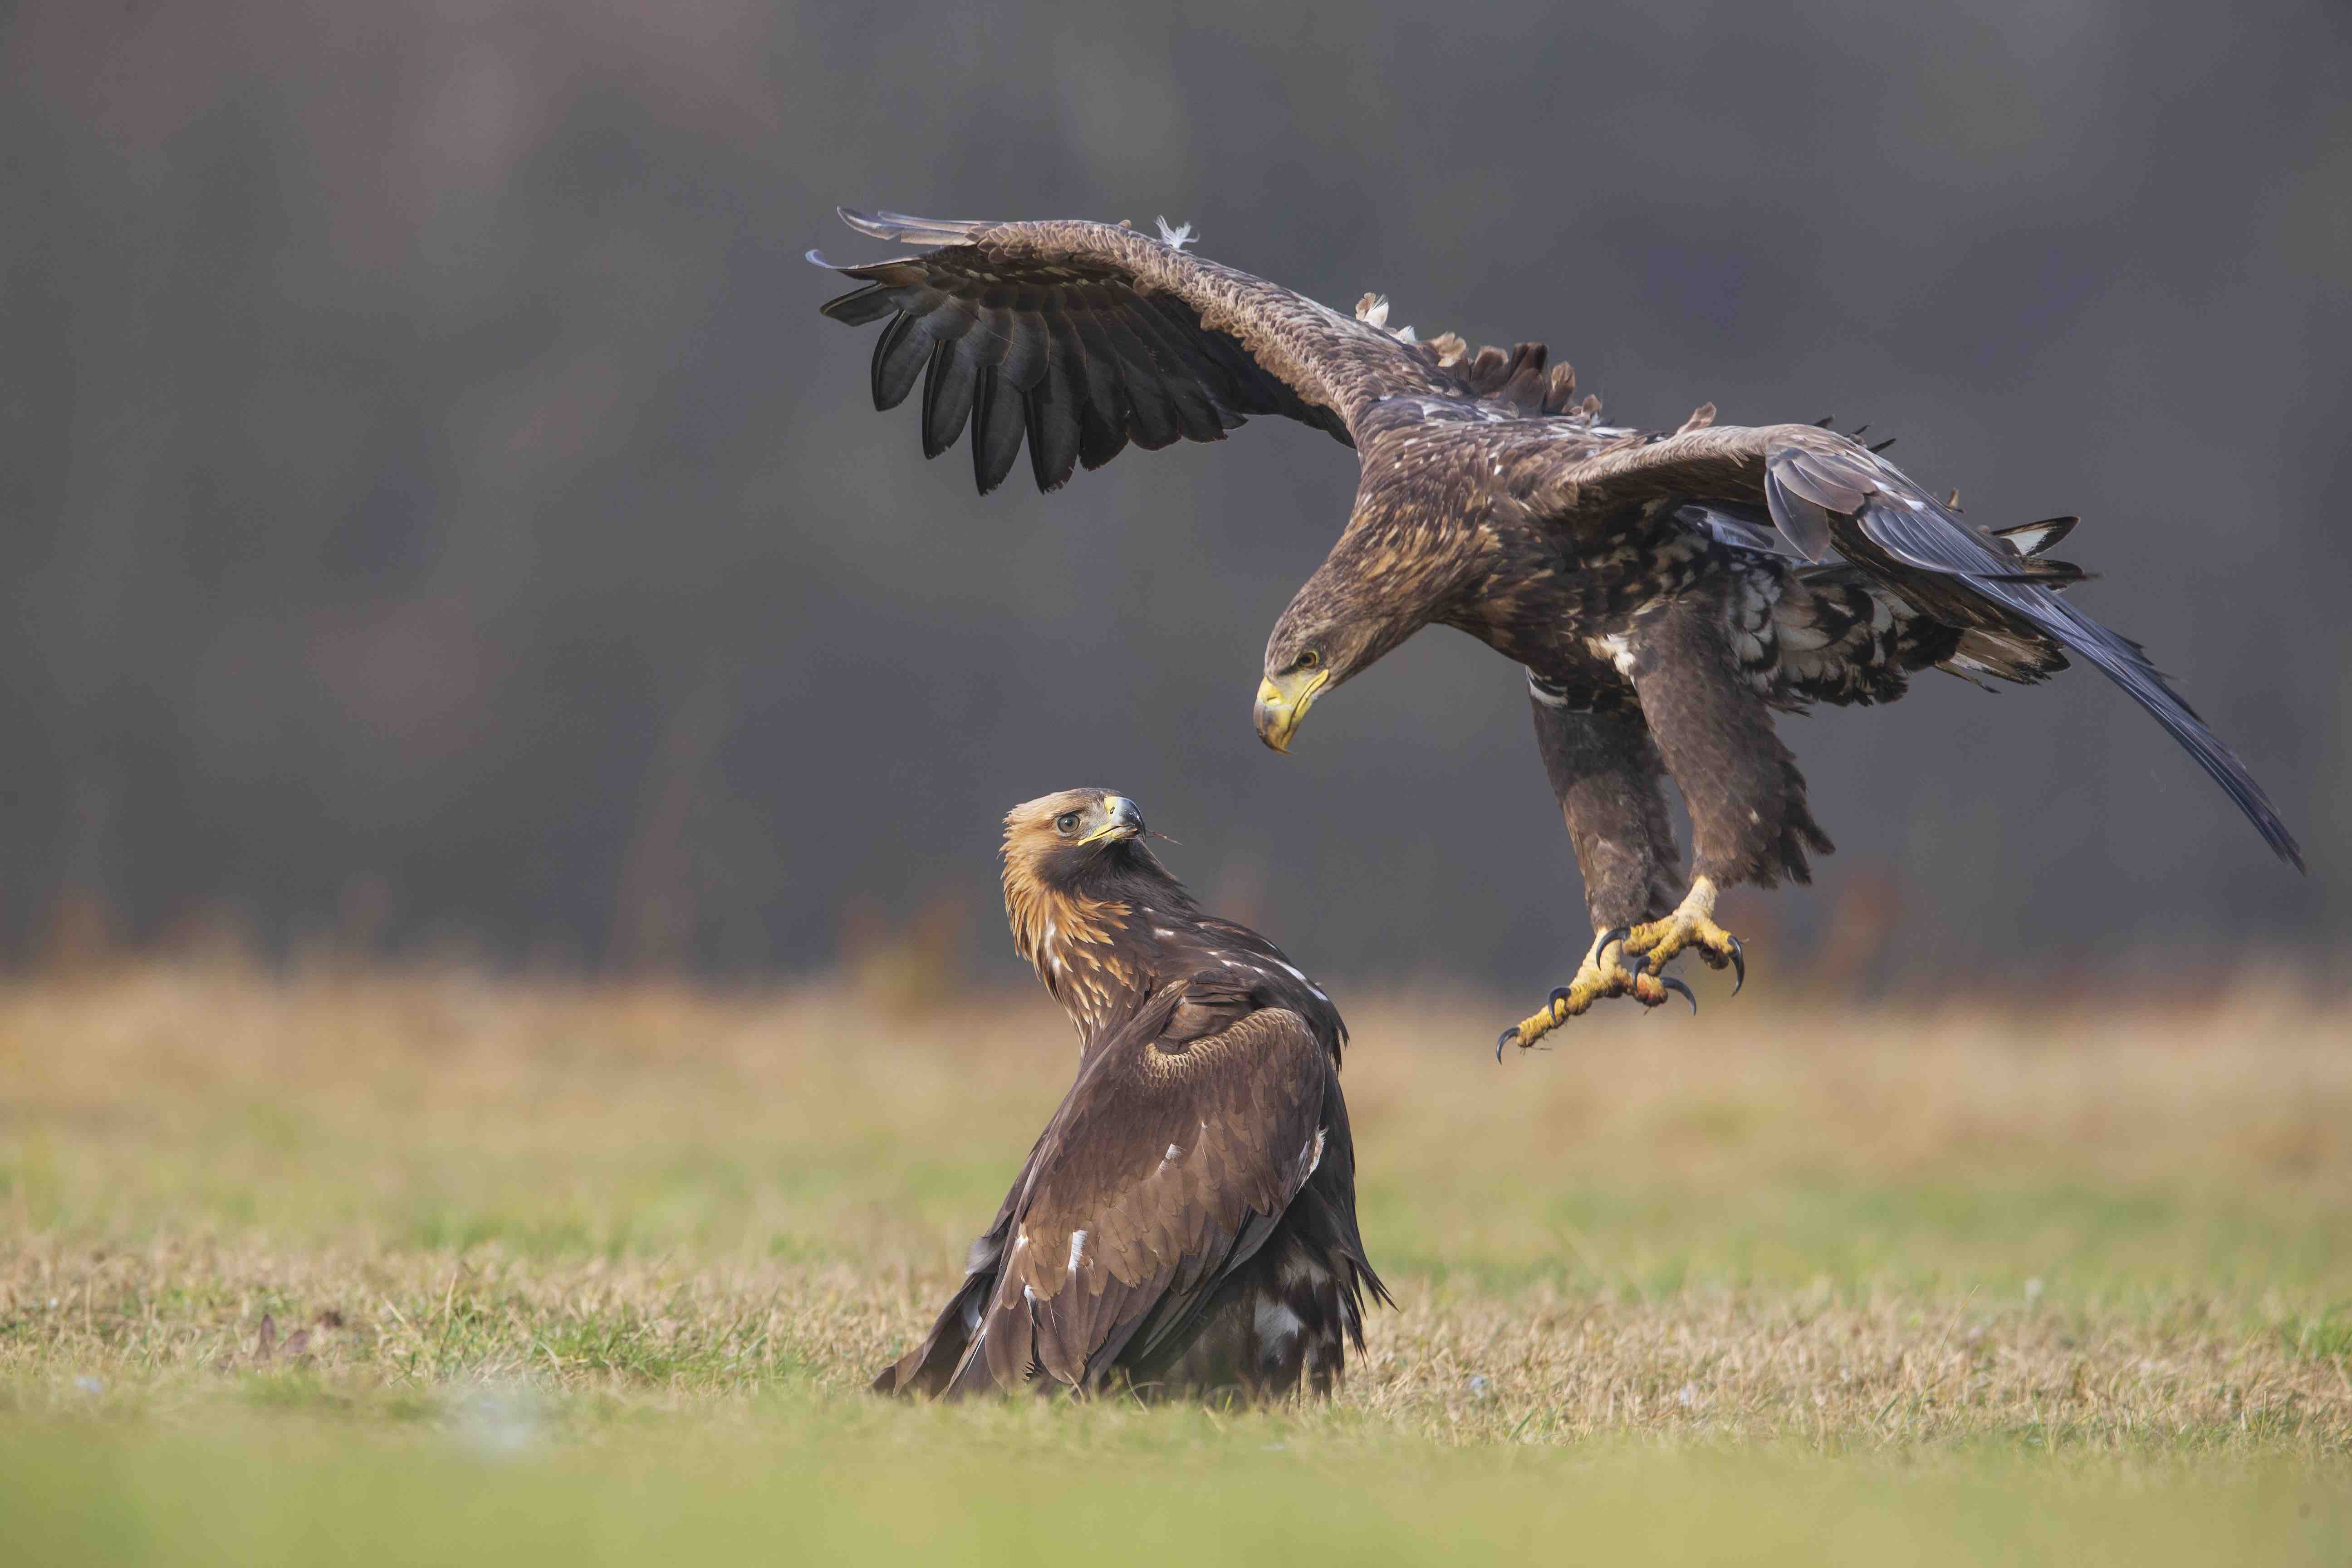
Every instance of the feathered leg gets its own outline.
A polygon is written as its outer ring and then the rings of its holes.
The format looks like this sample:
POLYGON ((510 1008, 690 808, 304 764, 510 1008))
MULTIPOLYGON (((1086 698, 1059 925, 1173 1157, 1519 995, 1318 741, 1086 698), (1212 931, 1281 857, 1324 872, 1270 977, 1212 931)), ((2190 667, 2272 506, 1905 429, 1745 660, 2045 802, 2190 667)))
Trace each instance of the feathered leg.
POLYGON ((1629 703, 1605 712, 1580 709, 1549 688, 1530 681, 1537 743, 1574 846, 1595 937, 1573 979, 1534 1014, 1505 1032, 1497 1045, 1528 1047, 1608 995, 1629 995, 1649 1006, 1666 1001, 1670 983, 1626 969, 1617 937, 1626 927, 1665 912, 1673 904, 1681 862, 1661 784, 1665 766, 1637 708, 1629 703))
POLYGON ((1795 759, 1775 734, 1770 711, 1742 675, 1727 639, 1724 606, 1717 595, 1703 592, 1677 597, 1642 613, 1628 637, 1633 681, 1649 728, 1686 804, 1693 824, 1695 874, 1688 895, 1665 917, 1632 928, 1623 950, 1639 960, 1634 968, 1656 971, 1686 948, 1696 948, 1713 968, 1736 965, 1744 982, 1744 956, 1739 942, 1711 918, 1718 890, 1747 880, 1771 887, 1782 875, 1801 883, 1810 881, 1809 853, 1829 853, 1834 847, 1811 816, 1795 759))

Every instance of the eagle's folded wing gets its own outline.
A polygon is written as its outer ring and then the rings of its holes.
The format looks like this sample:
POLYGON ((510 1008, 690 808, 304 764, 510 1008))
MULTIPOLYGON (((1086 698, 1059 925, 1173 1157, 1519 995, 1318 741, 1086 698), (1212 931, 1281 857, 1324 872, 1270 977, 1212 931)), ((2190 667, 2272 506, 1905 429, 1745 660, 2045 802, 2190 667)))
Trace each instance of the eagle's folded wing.
POLYGON ((1184 986, 1171 986, 1088 1063, 1042 1141, 1016 1204, 1000 1269, 949 1394, 1020 1387, 1039 1375, 1071 1387, 1093 1386, 1132 1342, 1139 1354, 1181 1334, 1224 1277, 1256 1252, 1322 1156, 1322 1112, 1333 1065, 1305 1020, 1284 1009, 1261 1009, 1190 1040, 1181 1023, 1184 986))

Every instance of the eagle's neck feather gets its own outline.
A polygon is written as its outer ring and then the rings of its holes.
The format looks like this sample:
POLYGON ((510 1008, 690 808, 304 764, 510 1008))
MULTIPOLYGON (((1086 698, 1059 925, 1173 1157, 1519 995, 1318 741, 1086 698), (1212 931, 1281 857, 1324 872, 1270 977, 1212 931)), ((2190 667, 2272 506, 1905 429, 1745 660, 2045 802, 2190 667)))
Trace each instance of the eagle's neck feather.
POLYGON ((1067 1011, 1083 1038, 1148 992, 1159 980, 1163 939, 1192 928, 1198 910, 1186 890, 1139 846, 1129 844, 1097 858, 1075 875, 1055 869, 1037 857, 1009 852, 1003 867, 1004 904, 1017 952, 1033 965, 1045 986, 1067 1011))
POLYGON ((1017 952, 1033 964, 1045 986, 1067 1010, 1082 1037, 1091 1033, 1110 1010, 1119 994, 1136 984, 1137 967, 1129 953, 1134 907, 1124 901, 1008 878, 1006 883, 1006 907, 1017 952))

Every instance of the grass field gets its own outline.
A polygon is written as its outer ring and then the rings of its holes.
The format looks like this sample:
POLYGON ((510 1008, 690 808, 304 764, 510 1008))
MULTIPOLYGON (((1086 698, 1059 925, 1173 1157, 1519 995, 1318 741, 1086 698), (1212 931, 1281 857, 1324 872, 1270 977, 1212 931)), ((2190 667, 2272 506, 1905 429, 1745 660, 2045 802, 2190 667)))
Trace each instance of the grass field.
POLYGON ((2352 1015, 2263 984, 2222 1004, 1973 1013, 1842 1012, 1699 978, 1706 1013, 1580 1021, 1554 1051, 1493 1063, 1505 1000, 1347 994, 1366 1241, 1401 1299, 1333 1407, 1233 1412, 1053 1404, 911 1409, 868 1399, 863 1380, 920 1330, 1074 1066, 1069 1029, 1040 999, 582 986, 439 973, 259 977, 235 968, 158 967, 0 987, 0 1535, 26 1563, 637 1561, 698 1555, 1021 1562, 1207 1552, 1215 1562, 1523 1554, 1783 1561, 2352 1562, 2352 1015))

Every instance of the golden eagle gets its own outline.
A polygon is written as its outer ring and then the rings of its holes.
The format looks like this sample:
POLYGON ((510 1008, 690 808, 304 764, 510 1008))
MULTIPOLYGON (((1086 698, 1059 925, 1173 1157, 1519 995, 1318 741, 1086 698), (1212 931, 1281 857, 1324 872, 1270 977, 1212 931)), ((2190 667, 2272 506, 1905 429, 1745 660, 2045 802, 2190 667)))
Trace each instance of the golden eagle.
POLYGON ((2300 848, 2255 781, 2132 643, 2083 615, 2059 595, 2083 572, 2042 553, 2074 527, 2071 517, 1989 531, 1851 437, 1811 425, 1718 426, 1709 404, 1670 432, 1612 426, 1540 343, 1469 353, 1460 338, 1388 329, 1386 301, 1367 294, 1352 317, 1186 250, 1191 232, 1085 222, 951 223, 841 211, 860 233, 939 247, 877 264, 836 268, 863 285, 823 307, 837 321, 885 324, 872 356, 872 397, 888 410, 921 386, 921 445, 935 457, 969 428, 980 490, 1002 482, 1026 441, 1035 481, 1047 491, 1135 445, 1218 439, 1251 414, 1288 415, 1355 447, 1362 474, 1345 531, 1273 627, 1255 715, 1265 743, 1285 751, 1311 704, 1430 624, 1458 627, 1525 668, 1540 753, 1576 848, 1595 935, 1573 980, 1497 1043, 1526 1046, 1606 995, 1664 1002, 1664 964, 1686 947, 1745 971, 1739 943, 1711 919, 1722 887, 1809 879, 1808 856, 1832 847, 1807 807, 1803 778, 1772 727, 1774 710, 1895 700, 1918 668, 2029 684, 2084 658, 2147 710, 2248 816, 2277 855, 2301 868, 2300 848), (1661 781, 1671 773, 1690 810, 1696 865, 1685 894, 1661 781))
POLYGON ((1080 1069, 987 1232, 971 1245, 964 1281, 924 1342, 875 1379, 877 1392, 953 1396, 1024 1387, 1284 1396, 1305 1385, 1327 1394, 1340 1373, 1345 1343, 1362 1349, 1362 1294, 1389 1299, 1365 1257, 1354 1212, 1354 1152, 1338 1075, 1346 1029, 1330 999, 1258 932, 1204 914, 1141 841, 1143 817, 1130 799, 1086 788, 1018 805, 1006 818, 1003 884, 1016 946, 1078 1026, 1080 1069))

